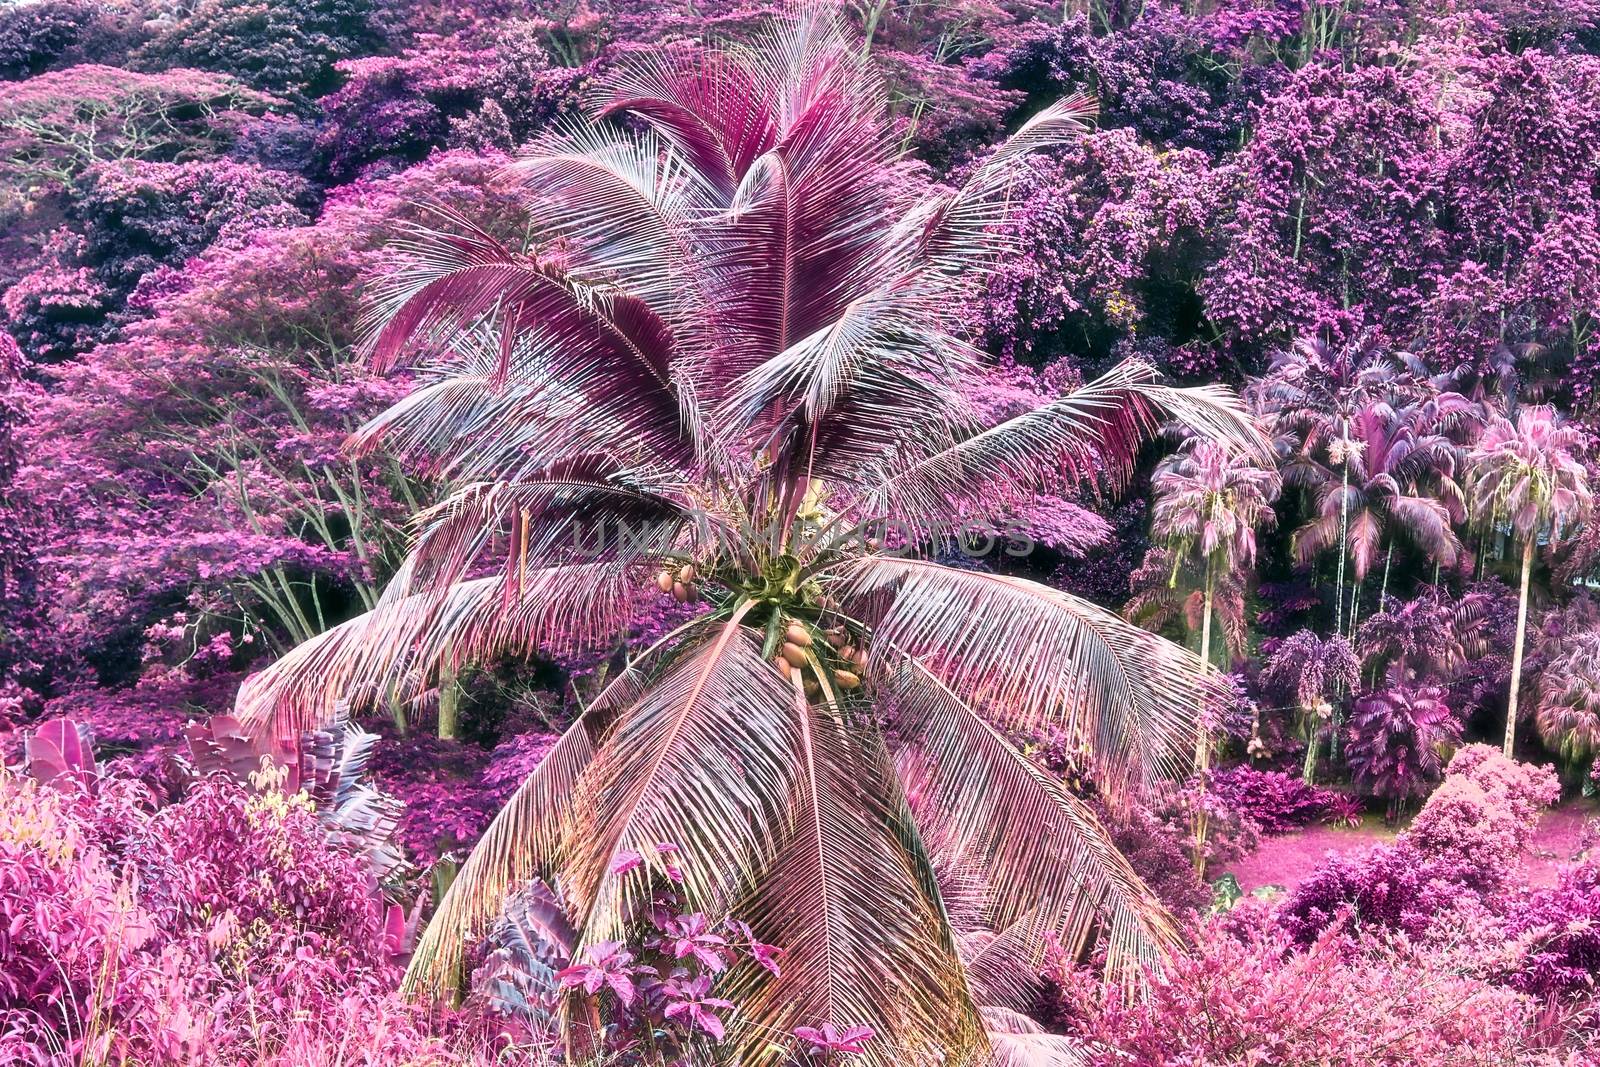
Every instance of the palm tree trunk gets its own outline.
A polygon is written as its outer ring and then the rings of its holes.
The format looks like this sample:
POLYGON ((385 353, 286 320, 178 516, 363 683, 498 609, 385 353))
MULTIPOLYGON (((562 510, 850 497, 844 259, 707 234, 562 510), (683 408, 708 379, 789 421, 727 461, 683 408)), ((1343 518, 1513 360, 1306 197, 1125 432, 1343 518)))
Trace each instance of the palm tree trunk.
POLYGON ((1336 633, 1344 633, 1343 620, 1345 572, 1348 547, 1347 542, 1349 467, 1348 459, 1348 419, 1341 422, 1342 466, 1340 505, 1339 554, 1336 587, 1336 633))
MULTIPOLYGON (((1205 845, 1208 828, 1204 802, 1205 798, 1206 776, 1209 770, 1211 742, 1210 732, 1205 720, 1207 710, 1204 705, 1205 697, 1202 693, 1195 757, 1195 772, 1198 793, 1194 818, 1194 862, 1196 874, 1203 878, 1205 869, 1205 845)), ((1203 673, 1210 673, 1210 648, 1215 580, 1214 562, 1208 559, 1207 564, 1201 633, 1200 655, 1203 673)))
POLYGON ((1306 755, 1303 763, 1302 776, 1303 782, 1308 785, 1314 784, 1314 780, 1318 751, 1316 713, 1314 708, 1303 709, 1308 721, 1306 755))
POLYGON ((1503 752, 1509 759, 1513 752, 1518 706, 1520 679, 1523 657, 1526 627, 1530 574, 1537 543, 1537 534, 1530 532, 1526 537, 1523 554, 1520 582, 1519 603, 1512 664, 1506 727, 1503 752))
POLYGON ((453 671, 446 669, 441 672, 438 684, 438 737, 442 740, 457 740, 459 736, 459 713, 461 688, 453 671))

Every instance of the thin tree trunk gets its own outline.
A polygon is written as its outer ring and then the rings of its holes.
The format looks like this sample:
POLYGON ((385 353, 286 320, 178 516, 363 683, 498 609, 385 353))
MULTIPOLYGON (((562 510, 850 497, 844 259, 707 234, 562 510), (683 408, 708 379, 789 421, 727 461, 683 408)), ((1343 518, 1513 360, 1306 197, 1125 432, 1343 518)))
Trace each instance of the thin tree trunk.
POLYGON ((459 736, 459 716, 461 689, 454 671, 448 667, 441 670, 438 685, 438 737, 442 740, 457 740, 459 736))
MULTIPOLYGON (((1205 720, 1208 709, 1204 706, 1205 698, 1202 692, 1195 758, 1195 773, 1198 791, 1194 822, 1195 826, 1194 861, 1196 873, 1203 878, 1205 870, 1205 845, 1208 829, 1204 804, 1207 774, 1209 770, 1211 742, 1210 732, 1205 720)), ((1207 563, 1201 634, 1200 657, 1202 661, 1202 673, 1208 674, 1211 668, 1210 648, 1215 580, 1214 563, 1209 559, 1207 563)))
POLYGON ((1343 451, 1341 455, 1342 478, 1341 482, 1340 505, 1339 556, 1337 571, 1336 592, 1336 633, 1343 633, 1344 588, 1347 550, 1348 491, 1349 477, 1348 450, 1348 422, 1344 419, 1341 424, 1341 439, 1343 451))
POLYGON ((1316 712, 1314 708, 1307 708, 1303 710, 1307 717, 1308 726, 1307 733, 1307 748, 1302 773, 1303 782, 1309 785, 1314 783, 1318 749, 1316 712))
POLYGON ((1506 727, 1503 752, 1509 759, 1513 752, 1518 709, 1519 690, 1526 628, 1530 574, 1537 543, 1537 535, 1530 532, 1526 539, 1523 554, 1520 583, 1519 603, 1511 675, 1506 727))

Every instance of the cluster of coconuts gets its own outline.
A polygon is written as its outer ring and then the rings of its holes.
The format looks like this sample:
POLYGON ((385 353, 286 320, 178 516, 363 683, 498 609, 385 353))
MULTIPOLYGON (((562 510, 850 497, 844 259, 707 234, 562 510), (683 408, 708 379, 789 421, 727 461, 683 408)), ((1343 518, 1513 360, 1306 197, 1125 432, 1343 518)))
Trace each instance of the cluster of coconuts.
MULTIPOLYGON (((852 690, 860 687, 866 662, 865 652, 851 644, 849 636, 842 626, 825 631, 826 639, 843 665, 831 671, 834 680, 841 689, 852 690)), ((790 623, 785 632, 783 641, 773 661, 775 668, 786 678, 794 677, 794 672, 803 670, 810 662, 808 650, 814 646, 814 640, 809 630, 799 623, 790 623)), ((813 678, 804 678, 803 687, 808 697, 815 698, 821 694, 820 684, 813 678)))
POLYGON ((699 588, 696 582, 696 572, 693 564, 685 564, 675 573, 669 569, 664 569, 659 572, 656 581, 657 589, 664 594, 670 594, 679 602, 696 602, 699 598, 699 588))

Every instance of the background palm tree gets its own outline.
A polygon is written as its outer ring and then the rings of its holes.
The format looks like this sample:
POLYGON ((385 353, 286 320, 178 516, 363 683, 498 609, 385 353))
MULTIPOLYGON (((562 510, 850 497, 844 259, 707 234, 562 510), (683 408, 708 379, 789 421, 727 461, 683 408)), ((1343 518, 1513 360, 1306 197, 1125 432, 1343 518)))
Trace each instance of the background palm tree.
POLYGON ((1538 678, 1538 699, 1535 721, 1540 737, 1572 774, 1581 775, 1600 751, 1600 631, 1589 630, 1574 636, 1561 653, 1547 663, 1538 678))
POLYGON ((1348 640, 1340 634, 1324 638, 1303 628, 1279 642, 1268 658, 1261 675, 1262 688, 1290 696, 1295 701, 1306 745, 1302 776, 1307 785, 1314 781, 1321 735, 1335 719, 1333 701, 1341 699, 1344 692, 1353 688, 1359 682, 1359 662, 1348 640))
POLYGON ((1455 481, 1459 448, 1424 422, 1429 406, 1372 400, 1354 410, 1339 456, 1338 475, 1310 455, 1286 466, 1285 479, 1314 489, 1314 516, 1293 533, 1293 549, 1303 563, 1343 539, 1342 554, 1349 559, 1357 587, 1350 598, 1347 633, 1353 632, 1359 617, 1358 590, 1388 542, 1382 591, 1386 594, 1395 535, 1401 532, 1431 560, 1449 567, 1454 564, 1462 547, 1452 524, 1464 517, 1464 497, 1455 481))
MULTIPOLYGON (((1152 534, 1165 544, 1173 559, 1168 588, 1176 587, 1179 566, 1190 561, 1198 564, 1204 579, 1199 593, 1200 659, 1206 670, 1210 670, 1212 623, 1219 578, 1237 582, 1239 572, 1251 566, 1257 553, 1256 530, 1275 521, 1271 506, 1281 486, 1276 471, 1215 441, 1194 438, 1178 453, 1162 462, 1152 477, 1152 534)), ((1202 793, 1210 761, 1211 739, 1203 718, 1196 739, 1194 770, 1202 793)), ((1195 861, 1197 870, 1203 872, 1206 819, 1203 803, 1195 805, 1195 861)))
POLYGON ((988 874, 993 928, 1059 936, 1071 951, 1103 947, 1108 967, 1126 977, 1177 941, 1176 927, 1085 806, 1009 740, 1049 724, 1079 745, 1113 806, 1184 770, 1199 709, 1213 687, 1194 655, 1078 598, 1020 578, 924 561, 983 500, 1086 480, 1113 487, 1128 476, 1137 446, 1169 416, 1242 449, 1266 450, 1248 417, 1224 390, 1167 388, 1137 362, 993 426, 978 420, 961 397, 980 357, 961 338, 964 310, 997 253, 991 227, 1022 155, 1080 132, 1090 105, 1076 98, 1040 111, 955 191, 908 191, 878 78, 830 20, 813 13, 781 23, 753 49, 671 51, 617 76, 599 115, 626 115, 642 128, 584 125, 545 140, 522 164, 534 245, 511 250, 459 218, 448 233, 418 232, 377 297, 371 351, 380 368, 413 351, 428 355, 417 390, 355 435, 355 448, 387 447, 452 484, 447 498, 419 517, 413 548, 376 609, 303 645, 245 685, 239 715, 267 737, 290 737, 336 709, 492 656, 585 647, 613 638, 666 589, 703 607, 668 635, 629 657, 489 827, 428 926, 408 971, 408 988, 448 983, 510 889, 536 876, 561 893, 580 947, 620 937, 642 880, 616 877, 617 857, 673 841, 685 852, 685 897, 699 911, 749 920, 761 940, 787 948, 781 978, 751 966, 726 978, 742 1012, 727 1036, 732 1062, 762 1063, 797 1025, 871 1026, 867 1065, 977 1062, 989 1045, 922 840, 931 824, 954 857, 988 874), (904 781, 916 774, 915 814, 904 781))
POLYGON ((1264 429, 1271 434, 1283 456, 1282 467, 1286 484, 1321 485, 1321 473, 1339 468, 1339 490, 1332 500, 1337 518, 1333 543, 1340 547, 1336 573, 1335 630, 1344 633, 1345 581, 1348 552, 1350 471, 1346 462, 1352 451, 1352 426, 1357 412, 1367 405, 1400 397, 1410 381, 1405 366, 1382 349, 1370 335, 1338 347, 1316 338, 1303 338, 1277 353, 1251 392, 1252 408, 1259 413, 1264 429))
POLYGON ((1487 529, 1503 530, 1522 545, 1518 612, 1512 661, 1504 751, 1509 758, 1513 752, 1526 628, 1530 574, 1540 538, 1555 542, 1572 533, 1586 518, 1591 502, 1586 469, 1579 457, 1585 444, 1583 433, 1559 420, 1553 408, 1543 405, 1522 407, 1514 421, 1497 417, 1484 431, 1470 457, 1471 493, 1475 518, 1487 529))

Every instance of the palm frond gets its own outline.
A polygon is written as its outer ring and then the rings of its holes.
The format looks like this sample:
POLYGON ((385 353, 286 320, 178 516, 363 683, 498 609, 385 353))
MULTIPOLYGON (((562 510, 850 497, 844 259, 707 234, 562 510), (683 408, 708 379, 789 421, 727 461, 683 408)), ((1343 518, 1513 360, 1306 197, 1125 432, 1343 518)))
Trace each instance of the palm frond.
POLYGON ((511 586, 523 585, 527 573, 558 564, 607 561, 623 564, 655 560, 681 543, 690 557, 696 555, 695 535, 709 532, 709 518, 693 511, 688 500, 674 499, 668 486, 659 491, 599 457, 586 457, 587 462, 561 465, 543 477, 528 481, 473 482, 457 487, 448 497, 418 515, 417 531, 408 559, 411 565, 410 589, 417 592, 455 584, 485 562, 501 563, 511 586))
POLYGON ((682 159, 651 133, 631 134, 580 124, 543 137, 510 171, 529 195, 530 213, 543 238, 566 241, 569 275, 584 284, 620 283, 665 317, 671 313, 678 286, 693 284, 695 263, 693 223, 710 206, 702 188, 690 178, 682 159))
MULTIPOLYGON (((429 922, 408 967, 403 984, 404 993, 444 992, 461 981, 464 956, 501 912, 508 895, 538 878, 545 885, 559 885, 564 844, 574 817, 569 800, 621 710, 637 699, 644 687, 655 649, 650 649, 608 683, 566 731, 493 820, 458 873, 429 922)), ((562 912, 562 944, 569 953, 578 940, 562 912)))
POLYGON ((1000 227, 1010 207, 1005 199, 1023 161, 1031 153, 1081 137, 1096 114, 1096 103, 1085 95, 1074 95, 1046 106, 1013 134, 953 192, 928 197, 911 208, 888 235, 885 244, 890 258, 909 267, 925 268, 969 286, 981 284, 986 270, 1007 245, 1000 227))
POLYGON ((1084 600, 1025 579, 957 569, 925 561, 870 556, 845 567, 839 584, 845 612, 871 626, 870 666, 876 673, 896 669, 904 654, 923 664, 959 697, 974 703, 1000 726, 1026 733, 1057 725, 1086 752, 1108 797, 1114 800, 1159 786, 1187 772, 1200 710, 1207 700, 1222 699, 1216 680, 1205 675, 1197 656, 1084 600))
POLYGON ((563 883, 585 944, 617 938, 642 885, 614 874, 615 860, 623 850, 647 852, 662 842, 677 845, 683 853, 686 897, 705 912, 724 915, 773 851, 777 827, 796 786, 798 745, 785 682, 763 657, 750 631, 739 624, 747 605, 737 609, 701 641, 689 643, 620 716, 617 727, 574 790, 570 803, 581 813, 567 841, 563 883))
POLYGON ((1086 1067, 1091 1061, 1090 1050, 1074 1038, 1049 1033, 1038 1023, 1020 1012, 1000 1007, 984 1007, 982 1014, 991 1051, 988 1067, 1086 1067))
POLYGON ((608 562, 551 567, 524 575, 519 583, 495 576, 463 582, 439 592, 411 593, 404 570, 375 609, 312 638, 245 682, 236 700, 236 716, 252 733, 288 739, 332 721, 339 703, 358 704, 418 691, 441 666, 483 661, 510 654, 529 654, 541 647, 554 651, 590 647, 618 633, 630 615, 638 590, 637 577, 608 562))
POLYGON ((738 905, 761 939, 786 947, 781 976, 774 978, 749 967, 732 973, 729 994, 743 1006, 730 1038, 733 1062, 758 1062, 767 1044, 801 1026, 870 1026, 876 1034, 857 1062, 874 1067, 926 1062, 966 1063, 982 1050, 982 1035, 929 873, 885 755, 864 725, 848 723, 835 704, 810 705, 795 684, 790 715, 800 732, 801 777, 788 832, 750 897, 738 905))
POLYGON ((958 861, 983 871, 990 886, 990 926, 1013 930, 1009 945, 1026 947, 1029 939, 1048 929, 1058 935, 1067 951, 1081 955, 1095 939, 1104 948, 1107 970, 1128 981, 1182 943, 1175 921, 1127 862, 1091 810, 1019 750, 930 668, 908 655, 874 675, 895 708, 895 722, 905 740, 901 755, 902 768, 918 785, 916 793, 938 827, 941 847, 958 861))
MULTIPOLYGON (((501 914, 509 893, 538 877, 551 882, 558 868, 563 833, 571 814, 566 803, 582 773, 589 765, 607 719, 608 703, 588 709, 572 724, 489 824, 426 926, 408 966, 401 989, 408 995, 445 993, 462 984, 465 953, 501 914)), ((611 683, 614 688, 632 677, 626 675, 611 683)))
POLYGON ((356 455, 382 449, 424 472, 466 479, 524 477, 545 467, 598 453, 622 458, 637 466, 675 468, 690 462, 683 411, 670 391, 634 361, 613 362, 593 350, 576 355, 561 348, 559 339, 535 332, 520 334, 507 352, 494 325, 485 324, 457 334, 451 341, 452 360, 423 368, 418 388, 352 433, 346 447, 356 455))
POLYGON ((1071 393, 971 436, 933 454, 887 457, 860 504, 870 514, 917 517, 958 512, 992 486, 1014 493, 1049 488, 1073 481, 1119 486, 1130 475, 1139 445, 1157 432, 1163 419, 1173 418, 1204 436, 1272 460, 1271 447, 1232 393, 1217 387, 1180 389, 1157 384, 1152 367, 1131 360, 1071 393))

